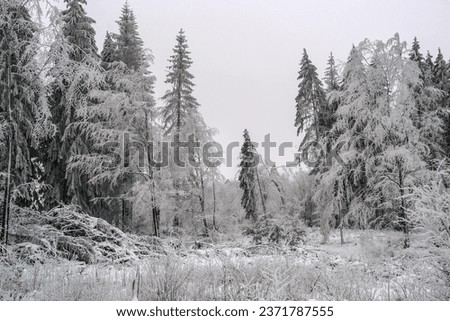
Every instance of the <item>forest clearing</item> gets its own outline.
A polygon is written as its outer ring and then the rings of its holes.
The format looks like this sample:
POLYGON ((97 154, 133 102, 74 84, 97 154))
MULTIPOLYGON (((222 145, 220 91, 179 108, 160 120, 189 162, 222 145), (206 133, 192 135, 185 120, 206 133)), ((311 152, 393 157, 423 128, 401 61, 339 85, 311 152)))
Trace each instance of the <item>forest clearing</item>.
MULTIPOLYGON (((141 247, 131 254, 113 250, 117 242, 112 241, 109 256, 82 263, 83 257, 71 256, 72 262, 56 255, 66 256, 68 252, 52 253, 26 251, 26 247, 18 246, 13 252, 23 257, 3 259, 0 264, 0 300, 89 301, 129 301, 133 295, 132 283, 140 277, 138 299, 145 301, 183 301, 270 300, 274 301, 383 300, 448 300, 450 295, 449 278, 445 261, 438 259, 443 253, 432 252, 424 245, 413 239, 414 246, 405 251, 402 245, 402 232, 346 230, 346 243, 341 245, 339 232, 333 232, 327 244, 320 242, 321 236, 318 228, 307 228, 301 243, 296 246, 279 245, 271 243, 255 244, 251 238, 237 235, 235 240, 219 239, 225 236, 216 235, 196 240, 189 237, 139 240, 141 247), (31 265, 25 261, 31 259, 38 262, 31 265), (136 272, 139 265, 139 276, 136 272)), ((448 250, 443 250, 444 255, 449 255, 448 250)))
MULTIPOLYGON (((263 301, 450 301, 450 66, 448 37, 428 28, 429 39, 417 39, 423 34, 419 24, 401 29, 409 43, 391 26, 387 32, 363 34, 354 24, 344 42, 324 32, 327 42, 313 36, 320 28, 310 28, 302 22, 311 15, 294 1, 286 1, 285 20, 259 8, 256 26, 248 22, 248 13, 235 5, 197 3, 210 15, 186 8, 186 20, 160 18, 184 13, 162 2, 154 7, 146 1, 28 0, 1 0, 0 5, 0 301, 263 301), (98 24, 88 13, 95 13, 98 24)), ((375 20, 375 30, 382 28, 375 20)))

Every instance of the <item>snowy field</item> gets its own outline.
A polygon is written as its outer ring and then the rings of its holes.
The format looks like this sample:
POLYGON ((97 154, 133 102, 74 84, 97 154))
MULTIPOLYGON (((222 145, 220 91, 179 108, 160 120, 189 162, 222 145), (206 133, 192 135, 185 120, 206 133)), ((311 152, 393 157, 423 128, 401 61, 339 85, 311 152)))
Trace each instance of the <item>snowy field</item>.
POLYGON ((310 228, 307 233, 307 245, 291 248, 268 245, 255 245, 245 239, 231 243, 215 244, 202 249, 194 249, 189 245, 182 244, 171 250, 169 254, 156 256, 126 264, 100 264, 88 265, 70 262, 50 262, 33 266, 27 265, 9 267, 2 265, 0 269, 0 299, 5 300, 130 300, 132 296, 132 283, 136 278, 136 269, 140 267, 141 284, 139 292, 139 300, 448 300, 450 296, 449 277, 445 277, 436 254, 418 246, 404 250, 401 243, 402 233, 370 231, 346 231, 347 243, 340 246, 338 234, 332 234, 329 244, 321 245, 319 231, 310 228))

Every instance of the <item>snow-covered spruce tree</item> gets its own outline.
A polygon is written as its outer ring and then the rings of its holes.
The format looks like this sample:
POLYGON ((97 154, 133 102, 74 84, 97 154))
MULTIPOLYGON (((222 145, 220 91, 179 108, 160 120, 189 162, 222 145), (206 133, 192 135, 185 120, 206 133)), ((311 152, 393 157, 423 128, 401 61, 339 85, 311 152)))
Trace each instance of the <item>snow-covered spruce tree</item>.
POLYGON ((257 185, 257 168, 258 158, 256 150, 252 143, 247 129, 245 129, 243 134, 244 142, 241 148, 239 168, 240 166, 238 181, 239 179, 239 186, 243 192, 241 199, 241 204, 244 209, 246 214, 245 218, 256 221, 257 217, 257 209, 256 205, 257 197, 256 191, 257 185))
POLYGON ((94 28, 95 20, 89 17, 82 5, 87 5, 87 0, 63 0, 66 4, 67 8, 62 11, 62 19, 64 23, 63 29, 63 33, 68 42, 73 45, 72 51, 69 55, 70 59, 80 62, 87 56, 97 56, 98 49, 96 45, 95 37, 96 33, 94 28))
POLYGON ((2 199, 0 222, 0 243, 7 244, 10 206, 11 201, 18 205, 27 206, 35 205, 39 198, 37 194, 37 179, 40 172, 35 160, 37 154, 36 147, 45 125, 46 106, 42 96, 44 92, 38 66, 35 57, 39 49, 38 27, 31 19, 28 9, 21 1, 10 0, 0 2, 0 161, 0 189, 2 193, 2 199))
MULTIPOLYGON (((360 154, 363 148, 361 142, 353 146, 354 153, 347 155, 345 167, 339 164, 332 164, 331 168, 320 176, 319 185, 315 194, 313 200, 316 205, 316 212, 319 213, 321 230, 325 241, 327 241, 329 232, 334 223, 334 219, 337 213, 339 217, 339 224, 341 231, 348 219, 348 213, 351 199, 357 196, 363 198, 363 193, 366 183, 365 171, 360 154), (356 195, 353 192, 354 189, 361 191, 356 195)), ((335 99, 339 99, 340 105, 335 115, 336 121, 331 131, 337 142, 348 142, 350 139, 359 137, 361 128, 364 127, 365 121, 361 114, 367 107, 364 106, 366 98, 366 71, 363 62, 363 57, 359 49, 353 46, 343 71, 342 88, 342 93, 335 99), (357 120, 362 123, 356 123, 356 117, 362 117, 357 120)), ((341 234, 341 242, 344 238, 341 234)))
POLYGON ((102 65, 104 69, 108 70, 110 66, 110 63, 114 62, 116 59, 116 51, 117 45, 112 36, 111 33, 107 32, 105 38, 102 51, 101 54, 102 65))
POLYGON ((432 77, 432 71, 434 67, 433 58, 433 57, 429 51, 427 51, 427 54, 425 60, 425 69, 428 69, 430 72, 430 77, 432 77))
MULTIPOLYGON (((186 38, 183 30, 181 29, 176 38, 176 44, 173 50, 173 54, 169 60, 168 71, 165 82, 171 87, 162 98, 164 104, 161 111, 161 117, 164 130, 164 136, 169 139, 178 139, 185 142, 189 135, 194 134, 192 125, 195 118, 197 117, 199 104, 193 94, 193 75, 189 70, 192 64, 186 38)), ((173 222, 174 227, 179 227, 181 222, 181 218, 190 206, 183 206, 184 202, 191 202, 189 190, 187 187, 189 184, 190 169, 186 167, 181 167, 172 162, 170 167, 173 184, 174 217, 173 222)), ((179 156, 187 162, 185 149, 182 149, 179 156)))
POLYGON ((426 112, 428 102, 424 99, 425 95, 426 87, 431 84, 431 70, 428 65, 425 61, 423 56, 420 51, 420 44, 416 37, 415 37, 413 41, 411 50, 409 55, 409 59, 417 63, 417 65, 420 70, 420 76, 422 81, 414 88, 417 113, 414 119, 414 123, 419 129, 423 127, 424 123, 423 119, 426 112))
POLYGON ((437 89, 441 91, 440 96, 437 100, 438 112, 441 118, 444 125, 442 134, 443 138, 440 145, 444 154, 448 158, 450 158, 450 90, 450 78, 449 67, 446 62, 439 47, 438 51, 438 55, 436 57, 432 71, 432 80, 433 84, 437 89))
POLYGON ((86 106, 93 104, 89 99, 89 93, 102 79, 99 67, 99 59, 95 39, 94 20, 87 15, 82 5, 87 5, 85 0, 65 0, 67 8, 61 12, 61 32, 55 35, 55 41, 49 54, 53 64, 50 74, 52 81, 49 87, 49 103, 53 123, 56 129, 55 135, 44 142, 42 146, 41 158, 44 168, 43 182, 53 187, 46 190, 45 198, 46 206, 50 208, 58 204, 68 204, 72 202, 82 206, 88 213, 90 207, 89 200, 93 195, 87 183, 87 176, 76 173, 68 173, 67 166, 72 157, 81 154, 86 154, 90 152, 91 144, 83 129, 75 124, 83 117, 79 112, 86 106))
POLYGON ((312 63, 307 53, 306 49, 304 49, 303 56, 300 65, 300 69, 298 79, 299 83, 298 88, 298 94, 296 98, 296 113, 295 126, 298 127, 297 134, 298 136, 301 132, 305 132, 304 138, 301 144, 301 147, 307 146, 309 143, 318 141, 323 133, 322 123, 323 119, 323 114, 326 108, 326 97, 325 92, 322 87, 322 83, 317 74, 317 69, 312 63))
POLYGON ((330 159, 327 158, 334 144, 335 144, 336 134, 331 131, 336 120, 336 114, 340 101, 341 82, 335 62, 333 54, 331 53, 326 67, 324 81, 326 86, 325 90, 326 96, 326 103, 323 107, 322 111, 320 114, 319 122, 322 133, 320 140, 323 146, 325 154, 319 159, 314 172, 322 172, 328 169, 330 159))
MULTIPOLYGON (((95 146, 101 146, 111 142, 124 142, 114 146, 112 152, 121 155, 121 164, 116 164, 118 159, 112 159, 108 155, 111 151, 96 152, 76 157, 70 165, 70 169, 75 172, 79 171, 90 177, 90 184, 100 187, 100 193, 93 201, 102 208, 106 219, 127 230, 132 229, 134 225, 134 202, 138 199, 152 200, 145 206, 145 216, 152 218, 154 222, 159 222, 159 207, 156 195, 155 171, 151 164, 150 159, 152 152, 148 143, 159 140, 159 131, 156 119, 158 117, 153 96, 153 90, 155 78, 148 69, 152 61, 152 57, 143 47, 143 42, 135 43, 142 55, 131 64, 131 60, 121 61, 130 57, 116 52, 126 52, 123 46, 134 41, 139 36, 132 9, 125 3, 122 16, 118 22, 120 31, 119 37, 121 41, 116 41, 110 36, 106 38, 102 54, 102 65, 105 71, 104 76, 105 82, 102 87, 94 91, 91 95, 97 101, 96 105, 84 110, 90 118, 97 119, 97 127, 89 137, 95 141, 95 146), (131 23, 132 28, 125 28, 123 19, 131 23), (116 166, 104 166, 107 159, 116 166), (142 148, 135 149, 135 145, 142 148), (152 213, 148 213, 149 207, 152 213)), ((159 223, 155 223, 153 233, 159 236, 159 223)))
POLYGON ((128 68, 136 70, 140 69, 146 59, 146 56, 143 42, 139 35, 138 28, 135 15, 133 11, 130 7, 127 0, 122 9, 122 13, 117 23, 119 26, 119 32, 115 35, 117 47, 116 52, 117 60, 121 61, 126 64, 128 68))
MULTIPOLYGON (((334 58, 332 53, 331 53, 328 61, 324 79, 327 103, 326 108, 322 116, 321 124, 324 129, 324 134, 321 140, 322 145, 326 152, 325 156, 318 160, 318 166, 316 166, 317 178, 320 181, 323 172, 329 169, 333 160, 329 158, 332 148, 337 146, 340 143, 336 140, 340 133, 333 131, 333 127, 336 121, 336 113, 341 101, 342 81, 337 69, 334 58)), ((339 228, 341 233, 341 241, 343 244, 343 229, 345 224, 344 219, 346 209, 345 206, 336 211, 334 215, 335 226, 339 228)), ((321 221, 322 228, 328 229, 329 223, 326 219, 325 221, 321 221)))
MULTIPOLYGON (((324 80, 326 87, 324 91, 325 95, 325 101, 321 98, 321 107, 318 114, 318 122, 320 135, 317 139, 322 149, 316 157, 314 167, 311 172, 320 182, 322 175, 331 167, 329 155, 332 149, 337 143, 336 139, 339 135, 333 130, 333 126, 336 121, 336 114, 341 98, 341 82, 332 52, 327 63, 324 80)), ((333 216, 337 216, 335 222, 342 230, 343 226, 342 211, 337 211, 337 213, 321 216, 320 224, 324 231, 328 231, 331 223, 329 219, 333 216)), ((304 212, 307 217, 305 220, 306 224, 312 225, 313 211, 313 207, 312 192, 310 192, 310 196, 307 202, 310 205, 305 207, 304 212)), ((322 90, 318 93, 322 98, 322 90)))
MULTIPOLYGON (((189 175, 188 180, 191 186, 190 191, 191 194, 190 199, 198 199, 198 206, 196 206, 196 202, 192 202, 193 207, 191 210, 194 214, 198 213, 196 221, 201 221, 202 228, 204 236, 209 236, 210 224, 208 224, 206 202, 206 190, 207 186, 212 184, 217 179, 222 178, 217 168, 218 167, 209 167, 206 163, 201 148, 195 148, 193 155, 187 155, 192 159, 187 168, 189 175)), ((188 133, 192 133, 194 135, 194 139, 200 143, 199 146, 201 147, 205 146, 205 144, 214 142, 213 137, 216 133, 216 130, 209 127, 205 122, 202 116, 197 109, 186 118, 185 129, 188 133)))
POLYGON ((422 72, 423 72, 426 67, 424 65, 424 59, 422 54, 420 51, 420 44, 416 37, 414 37, 413 41, 409 55, 410 60, 415 61, 422 72))
MULTIPOLYGON (((365 227, 372 225, 395 226, 405 233, 405 247, 409 246, 408 236, 410 229, 406 212, 409 206, 404 197, 408 190, 419 181, 426 170, 426 164, 423 159, 426 152, 426 146, 420 138, 420 132, 413 123, 415 111, 414 86, 420 83, 420 71, 417 64, 406 58, 406 45, 397 34, 385 43, 380 41, 371 42, 366 40, 353 49, 344 71, 344 88, 335 129, 340 135, 339 140, 348 142, 342 150, 340 155, 347 165, 343 167, 337 163, 325 174, 316 197, 316 204, 324 204, 323 213, 331 213, 338 207, 342 207, 344 203, 348 209, 347 219, 354 225, 365 227)), ((433 119, 438 124, 440 119, 433 119)))
POLYGON ((439 105, 439 100, 441 96, 441 92, 437 89, 433 82, 433 72, 431 56, 428 52, 426 61, 420 52, 420 45, 416 37, 414 39, 412 47, 408 58, 416 63, 420 71, 420 81, 412 87, 416 107, 416 111, 413 115, 413 119, 414 125, 420 130, 420 138, 428 147, 427 155, 424 156, 430 168, 435 168, 439 162, 438 160, 443 157, 443 151, 442 147, 443 137, 442 127, 440 122, 436 123, 436 116, 440 114, 439 105))
POLYGON ((174 49, 174 53, 169 60, 170 64, 165 82, 171 86, 171 87, 162 98, 164 104, 162 117, 166 136, 170 134, 181 134, 182 128, 185 123, 185 119, 195 112, 199 106, 198 102, 192 94, 194 85, 192 81, 194 77, 189 70, 192 64, 186 38, 182 28, 176 38, 177 43, 174 49))
MULTIPOLYGON (((117 68, 112 72, 118 72, 120 79, 114 86, 120 85, 115 90, 124 92, 125 98, 130 100, 123 102, 122 111, 122 128, 130 134, 131 141, 138 142, 148 150, 148 146, 146 138, 151 138, 152 134, 150 130, 155 119, 154 110, 155 104, 153 96, 153 90, 155 79, 148 69, 152 60, 152 56, 146 52, 143 42, 139 35, 138 26, 134 12, 126 1, 122 9, 121 15, 117 23, 120 31, 114 36, 115 40, 115 45, 109 41, 104 43, 112 48, 104 48, 104 50, 109 51, 111 55, 110 59, 117 62, 123 63, 126 67, 125 69, 117 68)), ((133 208, 132 204, 133 192, 130 188, 135 184, 137 178, 135 173, 139 172, 131 164, 127 164, 122 170, 122 184, 118 192, 121 198, 122 218, 122 226, 128 228, 133 220, 133 208)), ((159 216, 159 210, 153 198, 152 205, 153 211, 153 216, 159 216)), ((153 169, 147 168, 149 176, 145 178, 153 185, 153 169)), ((154 198, 155 191, 152 191, 150 196, 154 198)), ((132 156, 130 155, 123 155, 126 157, 132 156)))

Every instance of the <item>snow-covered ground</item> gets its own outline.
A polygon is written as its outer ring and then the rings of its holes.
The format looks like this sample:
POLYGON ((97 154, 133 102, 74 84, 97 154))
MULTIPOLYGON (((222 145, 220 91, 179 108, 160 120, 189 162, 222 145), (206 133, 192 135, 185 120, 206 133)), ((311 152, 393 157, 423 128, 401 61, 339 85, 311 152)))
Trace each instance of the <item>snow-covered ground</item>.
POLYGON ((3 300, 129 300, 132 296, 131 284, 136 278, 136 269, 140 266, 140 285, 139 296, 141 300, 351 300, 450 300, 449 280, 440 269, 442 262, 439 256, 417 245, 405 251, 402 247, 402 233, 379 231, 345 231, 346 243, 341 245, 338 233, 332 234, 327 244, 321 244, 318 230, 310 229, 307 234, 306 244, 295 248, 267 244, 255 245, 245 238, 232 242, 217 244, 205 248, 197 249, 182 245, 172 249, 167 254, 124 264, 100 264, 88 265, 66 261, 62 262, 50 262, 40 265, 25 265, 10 267, 0 266, 0 295, 3 300))

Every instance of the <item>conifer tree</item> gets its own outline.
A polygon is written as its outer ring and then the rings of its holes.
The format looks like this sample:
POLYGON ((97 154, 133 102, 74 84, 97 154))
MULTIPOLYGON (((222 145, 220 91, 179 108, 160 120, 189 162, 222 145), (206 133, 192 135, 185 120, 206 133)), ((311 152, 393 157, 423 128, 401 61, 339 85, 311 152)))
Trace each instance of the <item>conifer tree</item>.
POLYGON ((450 121, 450 79, 449 68, 444 58, 440 48, 438 48, 438 54, 436 57, 432 71, 432 80, 435 87, 441 91, 440 97, 437 102, 438 108, 438 112, 442 120, 443 124, 443 139, 441 144, 440 144, 445 156, 450 158, 450 129, 449 125, 450 121))
POLYGON ((431 71, 433 70, 434 66, 433 60, 433 56, 431 55, 429 51, 427 51, 427 54, 425 60, 425 68, 431 71))
MULTIPOLYGON (((363 57, 359 48, 352 46, 347 62, 344 67, 342 79, 342 93, 338 94, 339 106, 336 113, 336 120, 331 131, 338 141, 348 141, 355 153, 342 155, 346 162, 345 166, 334 163, 330 169, 320 175, 320 184, 317 192, 313 199, 320 214, 320 224, 323 236, 327 240, 333 217, 338 214, 338 222, 341 232, 348 217, 351 203, 355 198, 364 199, 364 192, 367 180, 363 156, 364 146, 361 131, 365 127, 367 118, 363 117, 368 108, 365 104, 367 96, 366 82, 367 82, 366 68, 363 63, 363 57)), ((367 211, 364 207, 360 206, 359 211, 367 211)), ((364 201, 358 203, 364 205, 364 201)))
MULTIPOLYGON (((340 103, 340 94, 341 90, 340 79, 335 62, 332 52, 330 55, 325 73, 324 81, 326 85, 325 91, 326 95, 326 105, 325 105, 321 116, 320 123, 324 136, 322 140, 323 140, 326 150, 327 155, 335 142, 336 134, 332 134, 332 128, 336 120, 336 113, 340 103)), ((322 163, 328 160, 322 158, 323 159, 318 160, 322 163)), ((325 164, 328 166, 331 164, 325 164)))
POLYGON ((95 210, 108 220, 126 230, 132 229, 134 221, 134 207, 136 199, 145 197, 150 200, 152 212, 149 216, 153 216, 155 235, 159 236, 159 217, 160 211, 156 195, 157 193, 156 170, 151 166, 152 151, 148 142, 158 141, 158 125, 156 121, 158 114, 153 96, 153 90, 155 78, 148 69, 150 65, 152 57, 146 54, 142 41, 134 42, 136 51, 143 53, 139 59, 131 60, 123 44, 139 37, 137 28, 132 11, 126 2, 119 24, 120 34, 116 36, 116 42, 109 32, 106 37, 102 54, 102 65, 104 69, 104 77, 106 90, 97 90, 92 94, 97 100, 96 105, 85 111, 92 121, 78 121, 78 126, 83 127, 94 128, 89 133, 89 137, 97 146, 101 146, 108 142, 121 140, 124 144, 124 149, 117 146, 112 149, 123 156, 122 163, 112 167, 102 165, 107 158, 113 163, 117 162, 100 151, 94 150, 90 153, 73 158, 70 167, 70 172, 81 173, 88 176, 90 185, 95 186, 99 191, 91 201, 100 206, 95 210), (141 146, 137 154, 130 144, 141 146), (132 29, 123 27, 132 20, 132 29), (147 155, 143 164, 141 159, 136 157, 147 155))
POLYGON ((11 202, 20 205, 31 206, 34 196, 37 200, 36 190, 33 186, 33 181, 37 179, 39 172, 39 168, 33 160, 37 155, 36 150, 38 139, 39 120, 42 106, 38 103, 42 90, 42 84, 38 75, 38 67, 34 58, 37 52, 37 26, 31 19, 28 9, 19 1, 0 2, 0 173, 2 173, 0 180, 0 189, 3 193, 2 200, 0 222, 0 243, 6 244, 8 240, 8 234, 11 202))
POLYGON ((298 127, 297 131, 297 135, 304 131, 305 135, 301 144, 302 148, 313 142, 319 141, 326 130, 323 125, 326 115, 327 104, 326 101, 326 94, 322 87, 322 83, 318 77, 317 70, 310 60, 306 50, 304 48, 303 56, 300 64, 301 66, 298 77, 299 85, 298 84, 299 90, 296 99, 296 113, 295 126, 298 127))
POLYGON ((162 98, 164 102, 162 114, 164 127, 166 135, 173 134, 180 134, 183 126, 186 124, 186 119, 194 114, 199 106, 196 98, 192 95, 194 84, 192 81, 194 77, 189 70, 192 64, 186 38, 182 28, 176 38, 177 43, 174 49, 174 53, 169 60, 170 64, 167 76, 166 81, 171 87, 162 98))
POLYGON ((420 44, 416 37, 415 37, 413 41, 412 48, 409 55, 409 59, 417 63, 421 73, 420 76, 422 80, 422 83, 417 85, 414 89, 415 93, 415 99, 416 103, 417 115, 415 118, 415 123, 416 127, 421 128, 422 126, 423 113, 426 108, 425 103, 423 100, 425 81, 424 83, 427 70, 427 67, 424 60, 423 56, 420 51, 420 44))
POLYGON ((74 174, 68 175, 67 166, 69 161, 73 156, 89 152, 89 144, 81 130, 74 125, 79 118, 78 111, 88 104, 87 95, 92 86, 91 81, 92 77, 99 78, 100 76, 96 69, 99 60, 95 39, 94 20, 87 15, 83 7, 87 0, 65 0, 67 8, 62 11, 62 38, 56 50, 60 50, 54 58, 54 66, 52 73, 54 80, 51 84, 49 101, 52 120, 56 130, 56 134, 42 145, 41 159, 45 168, 43 181, 47 184, 52 186, 45 195, 47 207, 52 207, 60 203, 67 204, 74 201, 87 210, 88 206, 86 182, 80 175, 74 174))
POLYGON ((117 46, 111 34, 112 33, 107 32, 105 38, 101 55, 102 64, 105 69, 109 69, 109 64, 115 61, 116 57, 116 54, 117 46))
POLYGON ((419 129, 420 133, 420 140, 429 146, 429 150, 424 157, 431 168, 437 165, 436 160, 442 156, 442 133, 441 124, 435 122, 436 116, 439 112, 439 107, 438 96, 435 89, 435 85, 433 81, 433 72, 434 66, 429 51, 425 60, 420 52, 420 43, 415 37, 409 55, 409 59, 417 64, 420 72, 420 81, 414 85, 411 85, 413 92, 416 109, 412 116, 415 127, 419 129))
MULTIPOLYGON (((440 48, 438 48, 438 54, 436 57, 433 67, 432 72, 433 70, 433 82, 437 87, 445 92, 449 91, 448 90, 448 85, 449 87, 448 80, 449 77, 448 72, 448 67, 440 48)), ((447 99, 446 95, 445 94, 443 99, 447 99)))
MULTIPOLYGON (((416 111, 413 88, 420 83, 420 71, 418 65, 405 57, 406 44, 400 41, 398 34, 384 43, 380 41, 371 42, 366 40, 357 47, 353 48, 344 70, 342 102, 338 110, 338 119, 333 129, 341 134, 338 140, 347 142, 340 154, 344 161, 345 165, 336 164, 323 176, 314 199, 319 208, 319 212, 326 218, 344 206, 348 211, 347 218, 352 218, 353 223, 362 227, 372 224, 386 224, 401 229, 405 234, 405 247, 409 247, 409 234, 410 228, 407 211, 409 205, 405 196, 409 188, 415 184, 426 171, 425 163, 423 159, 424 152, 428 146, 420 138, 420 131, 413 123, 413 118, 416 111)), ((439 124, 439 120, 430 115, 430 122, 439 124)))
POLYGON ((325 91, 327 96, 327 105, 325 111, 323 114, 322 124, 328 132, 332 127, 335 121, 335 114, 339 105, 339 93, 341 88, 340 85, 340 81, 333 54, 331 53, 329 58, 325 72, 325 76, 324 81, 326 85, 325 91))
POLYGON ((241 199, 241 204, 246 213, 246 219, 250 219, 256 222, 257 216, 256 207, 256 203, 257 165, 257 155, 255 147, 252 143, 247 129, 245 129, 243 134, 244 142, 241 149, 240 158, 241 160, 239 165, 240 169, 239 174, 239 185, 243 192, 241 199))
POLYGON ((121 61, 127 65, 131 70, 138 70, 146 61, 143 42, 139 35, 137 22, 133 11, 130 7, 127 0, 122 9, 122 14, 117 22, 119 26, 119 31, 116 37, 117 51, 116 49, 117 60, 121 61))
POLYGON ((420 51, 420 44, 416 37, 414 37, 411 50, 409 55, 409 59, 416 62, 422 73, 424 72, 424 67, 425 69, 424 63, 424 59, 422 54, 420 51))
POLYGON ((340 82, 339 77, 334 58, 333 53, 330 53, 330 55, 327 63, 327 67, 325 71, 325 76, 324 81, 326 85, 326 92, 329 93, 333 91, 341 89, 340 88, 340 82))
POLYGON ((72 50, 69 56, 72 60, 79 62, 87 56, 96 56, 98 49, 96 45, 95 37, 96 33, 93 24, 95 24, 95 20, 87 16, 86 12, 82 5, 87 5, 86 0, 63 0, 67 5, 67 9, 62 11, 62 19, 64 23, 63 33, 68 42, 73 45, 72 50))

